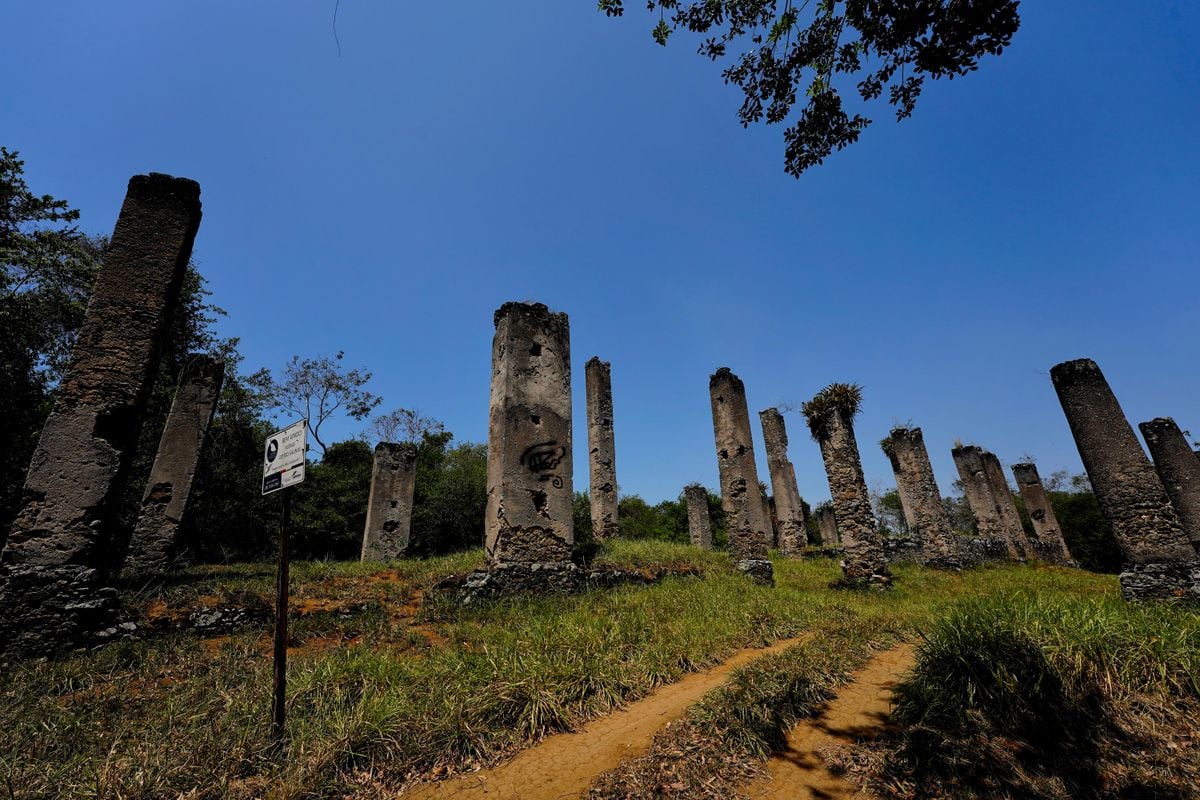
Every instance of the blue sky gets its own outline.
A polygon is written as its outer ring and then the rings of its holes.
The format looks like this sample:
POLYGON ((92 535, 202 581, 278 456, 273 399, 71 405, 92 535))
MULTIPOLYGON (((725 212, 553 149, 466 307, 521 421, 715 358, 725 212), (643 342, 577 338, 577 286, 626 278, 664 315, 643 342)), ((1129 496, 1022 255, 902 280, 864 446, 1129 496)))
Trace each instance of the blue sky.
MULTIPOLYGON (((194 249, 217 303, 229 311, 220 332, 241 338, 247 367, 280 368, 290 356, 346 351, 348 363, 370 367, 385 408, 412 406, 439 418, 461 439, 485 440, 493 310, 506 300, 537 300, 570 314, 574 365, 576 489, 586 488, 583 364, 593 354, 612 361, 620 489, 654 501, 675 496, 687 481, 717 482, 706 377, 726 365, 746 380, 752 413, 781 402, 799 403, 833 380, 863 383, 866 406, 857 427, 869 484, 891 487, 891 471, 875 443, 898 421, 922 426, 944 492, 956 475, 948 452, 956 438, 994 450, 1006 464, 1030 454, 1044 472, 1081 466, 1048 377, 1048 367, 1067 358, 1094 357, 1134 422, 1165 414, 1200 435, 1200 345, 1196 325, 1200 303, 1200 6, 1192 2, 1065 1, 1023 4, 1023 24, 1011 48, 966 79, 929 85, 913 118, 897 126, 883 105, 862 140, 796 181, 782 172, 782 128, 742 129, 734 116, 741 97, 682 33, 664 50, 651 41, 652 18, 633 2, 623 19, 606 19, 590 0, 446 4, 342 0, 339 19, 340 58, 331 33, 332 0, 180 3, 71 1, 9 4, 0 64, 9 78, 0 107, 0 142, 23 153, 31 187, 72 201, 89 231, 110 232, 130 174, 159 170, 201 182, 205 217, 194 249)), ((797 414, 788 414, 791 451, 803 496, 815 503, 829 496, 818 451, 797 414)), ((362 426, 346 421, 335 432, 349 436, 362 426)), ((758 428, 759 476, 767 478, 758 428)))

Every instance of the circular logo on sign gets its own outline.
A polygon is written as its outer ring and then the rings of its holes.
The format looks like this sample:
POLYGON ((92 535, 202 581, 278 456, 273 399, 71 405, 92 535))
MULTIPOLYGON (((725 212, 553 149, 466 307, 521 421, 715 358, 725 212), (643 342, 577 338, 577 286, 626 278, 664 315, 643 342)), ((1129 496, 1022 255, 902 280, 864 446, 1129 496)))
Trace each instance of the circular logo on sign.
POLYGON ((269 441, 266 452, 266 459, 269 464, 276 459, 278 452, 278 442, 275 438, 269 441))

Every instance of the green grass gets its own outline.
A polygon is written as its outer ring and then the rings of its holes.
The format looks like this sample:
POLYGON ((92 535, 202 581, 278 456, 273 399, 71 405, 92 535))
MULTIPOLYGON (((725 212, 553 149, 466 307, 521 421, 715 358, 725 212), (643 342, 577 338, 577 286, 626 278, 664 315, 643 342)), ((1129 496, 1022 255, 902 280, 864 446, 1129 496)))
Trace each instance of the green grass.
POLYGON ((1106 594, 1096 597, 1060 596, 1015 591, 961 602, 930 628, 918 650, 918 661, 912 677, 898 688, 895 718, 903 728, 882 783, 910 787, 940 785, 952 797, 1192 797, 1200 771, 1200 727, 1195 720, 1200 704, 1200 616, 1194 610, 1162 604, 1132 605, 1106 594))
MULTIPOLYGON (((730 569, 726 556, 657 542, 615 542, 600 560, 631 568, 691 564, 705 576, 672 578, 652 586, 630 586, 569 597, 513 599, 463 608, 437 603, 414 618, 398 611, 443 574, 468 571, 483 561, 479 551, 385 567, 347 563, 294 564, 293 603, 359 608, 349 615, 322 610, 292 622, 299 648, 289 660, 289 748, 285 759, 271 749, 267 724, 270 688, 269 623, 214 641, 181 632, 9 668, 0 677, 0 796, 6 781, 15 797, 159 797, 194 791, 189 797, 299 797, 397 785, 413 775, 491 763, 546 733, 567 729, 692 671, 714 664, 735 650, 814 630, 859 632, 863 642, 909 634, 932 623, 955 600, 1025 590, 1047 597, 1117 598, 1113 578, 1051 568, 1003 567, 953 575, 897 566, 895 590, 871 594, 827 589, 840 572, 831 561, 775 560, 777 588, 757 587, 730 569)), ((271 604, 274 589, 271 565, 196 568, 158 593, 132 593, 128 599, 136 607, 180 610, 226 602, 271 604)))

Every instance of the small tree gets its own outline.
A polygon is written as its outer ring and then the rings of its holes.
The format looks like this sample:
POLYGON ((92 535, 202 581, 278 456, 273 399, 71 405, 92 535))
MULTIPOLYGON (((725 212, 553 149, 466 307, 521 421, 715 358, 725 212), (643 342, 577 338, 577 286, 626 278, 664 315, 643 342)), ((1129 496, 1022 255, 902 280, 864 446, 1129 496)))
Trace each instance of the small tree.
POLYGON ((444 424, 432 417, 422 415, 418 410, 399 408, 387 413, 374 417, 364 434, 365 438, 376 443, 382 442, 397 443, 421 443, 427 434, 438 434, 444 432, 444 424))
POLYGON ((321 451, 323 459, 328 447, 321 437, 320 430, 323 424, 339 411, 361 422, 381 402, 380 398, 364 388, 373 375, 362 368, 346 369, 342 363, 344 352, 340 350, 336 355, 302 359, 294 355, 285 368, 282 381, 275 381, 265 369, 255 377, 268 393, 277 409, 306 418, 310 435, 321 451))

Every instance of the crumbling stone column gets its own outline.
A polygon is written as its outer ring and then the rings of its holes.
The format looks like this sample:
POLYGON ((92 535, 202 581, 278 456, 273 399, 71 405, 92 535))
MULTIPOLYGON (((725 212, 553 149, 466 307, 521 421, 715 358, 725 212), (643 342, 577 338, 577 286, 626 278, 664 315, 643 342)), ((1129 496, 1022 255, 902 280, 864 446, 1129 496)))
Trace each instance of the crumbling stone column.
POLYGON ((710 396, 721 486, 722 504, 726 514, 729 539, 729 550, 738 567, 760 581, 773 581, 773 569, 766 557, 771 534, 757 474, 744 383, 726 367, 722 367, 710 377, 710 396))
POLYGON ((141 512, 132 535, 124 570, 129 576, 149 576, 163 573, 174 566, 178 556, 178 529, 186 509, 193 479, 218 401, 224 376, 224 363, 208 355, 198 354, 190 357, 184 367, 160 438, 156 455, 143 496, 141 512))
POLYGON ((948 515, 944 506, 920 428, 894 427, 881 444, 892 465, 900 495, 905 504, 910 530, 920 544, 922 561, 929 566, 946 569, 961 569, 964 563, 963 554, 953 533, 948 515))
POLYGON ((361 552, 361 561, 385 562, 406 557, 410 543, 412 508, 415 485, 415 469, 417 446, 411 443, 392 443, 382 442, 375 446, 370 492, 361 552))
POLYGON ((489 431, 487 516, 485 523, 485 548, 490 570, 506 565, 569 564, 574 540, 573 523, 571 382, 568 315, 549 311, 543 303, 512 303, 504 303, 495 313, 489 431))
POLYGON ((784 555, 794 556, 801 552, 807 541, 802 502, 796 482, 793 466, 787 456, 788 439, 784 420, 778 409, 770 408, 759 413, 766 450, 779 534, 779 547, 784 555))
POLYGON ((996 495, 993 482, 989 477, 984 450, 972 445, 953 448, 951 452, 962 482, 966 499, 976 521, 978 535, 985 539, 991 539, 1003 543, 1010 559, 1017 561, 1024 560, 1023 550, 1011 536, 996 495))
POLYGON ((1004 528, 1005 534, 1023 558, 1027 557, 1025 544, 1027 537, 1016 506, 1014 497, 998 457, 994 453, 985 450, 982 454, 985 472, 1004 528))
POLYGON ((56 393, 54 409, 45 424, 27 474, 21 506, 0 559, 0 647, 11 653, 47 653, 78 640, 107 622, 116 602, 116 591, 107 585, 106 565, 114 519, 142 423, 146 399, 154 379, 169 316, 179 305, 181 284, 201 215, 198 184, 191 180, 150 173, 132 178, 65 375, 56 393))
POLYGON ((890 584, 891 578, 882 541, 871 506, 852 422, 861 402, 861 390, 855 385, 835 384, 823 390, 802 407, 813 437, 819 444, 829 483, 837 529, 844 549, 842 568, 845 582, 852 586, 882 586, 890 584))
POLYGON ((1157 472, 1186 534, 1196 550, 1200 553, 1200 462, 1176 423, 1170 418, 1156 418, 1139 425, 1148 446, 1157 472))
POLYGON ((832 505, 822 505, 815 511, 822 545, 828 546, 841 544, 841 540, 837 530, 836 520, 832 505))
POLYGON ((610 363, 593 356, 585 365, 586 398, 590 477, 590 506, 593 534, 599 541, 619 536, 617 481, 615 467, 615 452, 610 363))
POLYGON ((1041 558, 1059 564, 1066 565, 1072 563, 1072 558, 1064 539, 1057 519, 1040 478, 1036 465, 1032 463, 1017 463, 1011 467, 1016 482, 1031 520, 1036 538, 1034 553, 1041 558))
POLYGON ((705 550, 711 550, 713 546, 713 538, 708 503, 708 489, 700 484, 692 484, 685 487, 684 491, 687 510, 690 540, 692 545, 705 550))
POLYGON ((1060 363, 1051 369, 1050 375, 1100 507, 1110 523, 1125 562, 1120 578, 1125 599, 1167 598, 1200 595, 1200 562, 1160 481, 1098 366, 1088 358, 1060 363))

